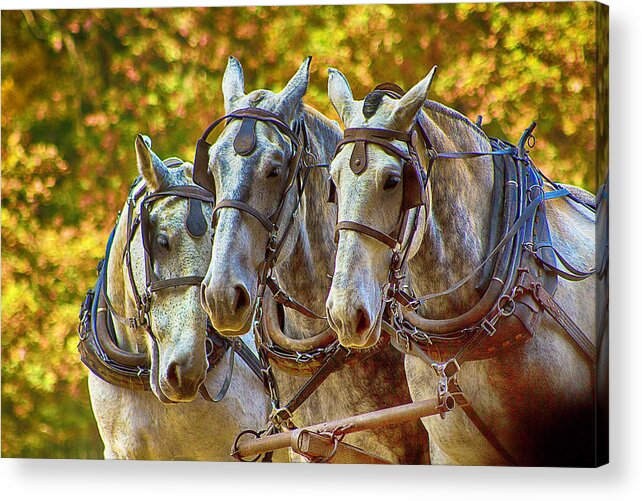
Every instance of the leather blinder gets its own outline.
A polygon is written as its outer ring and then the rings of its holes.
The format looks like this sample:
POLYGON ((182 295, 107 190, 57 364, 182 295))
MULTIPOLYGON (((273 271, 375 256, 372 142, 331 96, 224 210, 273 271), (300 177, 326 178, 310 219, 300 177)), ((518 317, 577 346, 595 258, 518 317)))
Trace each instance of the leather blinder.
POLYGON ((236 153, 242 156, 247 156, 251 154, 256 145, 256 140, 255 127, 257 120, 256 118, 243 118, 238 132, 233 142, 233 146, 236 153))
POLYGON ((402 174, 403 180, 403 191, 402 210, 406 211, 422 205, 425 205, 426 201, 424 186, 421 173, 415 162, 407 161, 404 165, 402 174))
POLYGON ((188 209, 185 224, 188 234, 195 238, 204 235, 207 230, 208 226, 206 219, 203 213, 201 200, 188 198, 188 209))
POLYGON ((148 209, 147 203, 143 202, 140 209, 140 228, 143 246, 145 252, 148 256, 152 257, 152 245, 150 231, 150 224, 151 226, 149 207, 148 209))
POLYGON ((194 162, 194 168, 193 179, 194 183, 213 194, 215 194, 215 187, 214 180, 209 170, 209 150, 212 145, 202 138, 197 141, 194 162))

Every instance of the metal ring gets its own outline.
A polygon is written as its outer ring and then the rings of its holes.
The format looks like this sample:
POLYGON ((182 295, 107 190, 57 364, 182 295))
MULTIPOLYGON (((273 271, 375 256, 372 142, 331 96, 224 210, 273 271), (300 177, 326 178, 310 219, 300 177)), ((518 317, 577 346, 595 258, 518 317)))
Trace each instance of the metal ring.
POLYGON ((542 195, 542 197, 544 196, 544 192, 543 187, 537 184, 535 184, 530 187, 529 187, 527 191, 529 202, 531 202, 537 197, 532 195, 534 190, 536 191, 539 190, 539 192, 537 196, 542 195))
POLYGON ((527 144, 529 148, 533 148, 534 147, 536 143, 536 139, 534 135, 530 134, 527 140, 527 144))
POLYGON ((336 454, 339 448, 339 444, 342 440, 343 436, 339 437, 339 436, 333 434, 331 438, 334 443, 333 449, 328 456, 324 457, 308 457, 311 463, 326 463, 332 459, 336 454))
POLYGON ((206 355, 207 359, 213 353, 214 349, 214 344, 212 340, 208 337, 205 338, 206 355))
POLYGON ((257 431, 248 429, 239 433, 235 439, 232 447, 230 455, 236 459, 241 462, 257 462, 260 458, 262 454, 258 454, 253 458, 249 460, 242 457, 238 455, 238 446, 240 438, 248 434, 253 436, 253 438, 259 438, 262 436, 257 431))
POLYGON ((445 396, 444 400, 444 404, 445 408, 449 411, 453 410, 455 406, 455 400, 453 396, 449 393, 445 396))
POLYGON ((507 317, 511 315, 515 312, 516 305, 514 300, 510 295, 504 294, 498 299, 497 306, 499 312, 501 316, 507 317), (503 299, 507 300, 503 305, 501 304, 503 299), (509 310, 506 308, 510 306, 509 310))

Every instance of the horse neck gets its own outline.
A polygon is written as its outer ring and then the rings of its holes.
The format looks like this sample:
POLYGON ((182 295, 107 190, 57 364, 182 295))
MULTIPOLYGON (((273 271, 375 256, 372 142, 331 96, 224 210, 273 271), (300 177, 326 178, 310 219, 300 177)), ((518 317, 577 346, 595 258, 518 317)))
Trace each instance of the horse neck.
MULTIPOLYGON (((106 288, 108 296, 118 314, 128 317, 134 316, 136 306, 126 291, 131 287, 124 264, 123 257, 127 243, 127 219, 130 205, 126 205, 123 209, 116 228, 112 245, 108 259, 108 266, 106 274, 106 288)), ((142 352, 146 350, 146 346, 143 333, 123 325, 119 321, 114 321, 114 327, 118 346, 129 351, 142 352)))
MULTIPOLYGON (((290 235, 295 241, 293 251, 279 262, 276 269, 280 285, 288 294, 323 316, 325 309, 325 300, 330 287, 335 248, 333 240, 333 230, 336 219, 336 206, 327 202, 327 196, 329 171, 327 167, 316 167, 310 172, 295 224, 290 235)), ((312 108, 305 105, 303 115, 311 150, 318 164, 331 164, 336 145, 343 135, 339 126, 312 108)), ((294 337, 306 337, 316 334, 328 326, 325 320, 314 320, 285 307, 286 333, 294 337)))
MULTIPOLYGON (((415 292, 419 295, 441 291, 447 288, 474 268, 482 259, 486 251, 489 231, 493 174, 493 164, 491 158, 487 156, 463 160, 438 159, 433 167, 430 182, 430 207, 422 243, 417 253, 409 263, 409 272, 415 292)), ((428 134, 437 152, 462 151, 491 151, 490 141, 477 127, 457 112, 433 102, 427 102, 423 112, 428 134)), ((446 297, 429 303, 427 312, 437 316, 445 310, 460 309, 465 310, 476 297, 474 283, 446 297)))

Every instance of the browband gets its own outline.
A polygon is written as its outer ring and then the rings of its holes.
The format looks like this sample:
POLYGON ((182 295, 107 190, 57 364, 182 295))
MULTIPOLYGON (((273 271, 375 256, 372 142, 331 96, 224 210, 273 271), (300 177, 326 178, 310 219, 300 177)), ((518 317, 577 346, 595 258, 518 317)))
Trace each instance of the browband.
POLYGON ((212 178, 208 171, 209 161, 209 150, 212 146, 208 141, 209 136, 216 127, 224 121, 242 120, 241 126, 234 140, 233 145, 236 153, 243 156, 251 154, 256 145, 256 136, 255 131, 256 121, 271 123, 290 139, 296 149, 300 150, 300 142, 297 136, 279 115, 259 108, 243 108, 228 114, 211 123, 205 130, 197 142, 194 163, 194 172, 193 179, 196 184, 213 193, 215 192, 215 186, 212 178))

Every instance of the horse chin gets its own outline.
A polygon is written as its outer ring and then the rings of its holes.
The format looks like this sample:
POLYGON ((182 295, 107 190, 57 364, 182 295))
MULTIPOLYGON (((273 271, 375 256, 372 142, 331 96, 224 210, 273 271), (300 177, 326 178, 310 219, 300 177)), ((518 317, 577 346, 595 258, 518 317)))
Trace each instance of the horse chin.
POLYGON ((381 332, 381 315, 377 315, 377 320, 365 334, 361 336, 356 336, 351 334, 347 336, 343 333, 338 335, 340 344, 347 348, 361 351, 365 351, 375 346, 379 340, 381 332))
POLYGON ((239 329, 234 330, 221 328, 215 325, 214 326, 217 331, 221 336, 228 337, 239 337, 244 335, 248 333, 252 326, 253 316, 254 315, 250 314, 247 319, 243 326, 239 329))
POLYGON ((198 395, 198 391, 202 383, 202 382, 192 388, 186 390, 184 389, 177 389, 168 385, 163 381, 159 381, 159 387, 163 394, 169 401, 168 403, 174 404, 181 403, 188 403, 194 401, 198 395))

